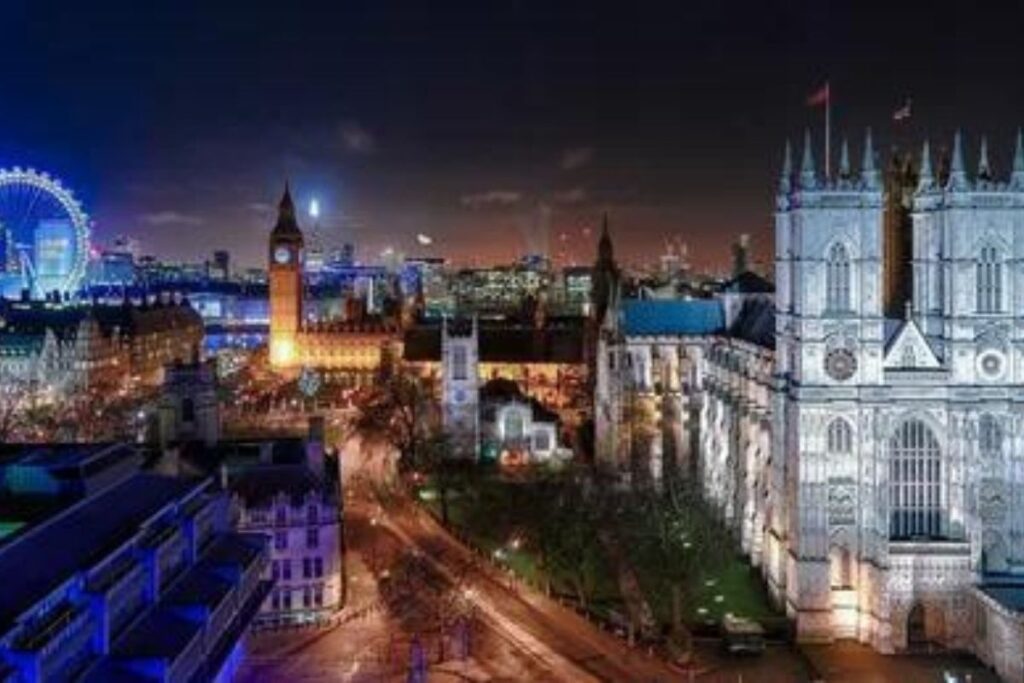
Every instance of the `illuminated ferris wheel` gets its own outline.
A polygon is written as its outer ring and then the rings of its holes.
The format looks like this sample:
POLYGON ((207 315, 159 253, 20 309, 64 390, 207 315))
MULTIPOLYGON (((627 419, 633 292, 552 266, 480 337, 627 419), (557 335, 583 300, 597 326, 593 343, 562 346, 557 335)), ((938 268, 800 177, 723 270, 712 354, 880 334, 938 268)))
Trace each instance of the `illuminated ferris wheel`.
POLYGON ((71 192, 47 173, 16 167, 12 169, 0 169, 0 292, 10 297, 27 288, 35 298, 53 292, 64 294, 76 292, 82 284, 89 255, 89 218, 71 192))

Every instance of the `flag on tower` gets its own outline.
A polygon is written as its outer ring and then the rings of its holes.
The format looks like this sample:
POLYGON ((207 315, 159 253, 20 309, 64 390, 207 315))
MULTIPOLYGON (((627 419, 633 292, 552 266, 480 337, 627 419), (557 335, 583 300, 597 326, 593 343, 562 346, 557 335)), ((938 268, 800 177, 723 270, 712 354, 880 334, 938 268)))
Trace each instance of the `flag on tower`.
POLYGON ((907 98, 904 105, 898 109, 893 114, 893 121, 902 121, 911 117, 911 106, 912 102, 910 98, 907 98))
POLYGON ((827 80, 821 87, 807 98, 807 106, 819 106, 824 104, 827 105, 830 100, 830 86, 827 80))

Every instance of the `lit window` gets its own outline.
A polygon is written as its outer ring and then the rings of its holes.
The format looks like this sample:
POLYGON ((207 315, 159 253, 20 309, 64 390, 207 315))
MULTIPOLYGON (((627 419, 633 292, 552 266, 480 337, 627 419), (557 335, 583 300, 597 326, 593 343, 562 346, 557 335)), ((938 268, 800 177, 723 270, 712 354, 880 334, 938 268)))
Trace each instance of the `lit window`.
POLYGON ((895 538, 942 538, 941 453, 937 439, 925 423, 917 419, 912 419, 901 424, 890 440, 890 537, 895 538))

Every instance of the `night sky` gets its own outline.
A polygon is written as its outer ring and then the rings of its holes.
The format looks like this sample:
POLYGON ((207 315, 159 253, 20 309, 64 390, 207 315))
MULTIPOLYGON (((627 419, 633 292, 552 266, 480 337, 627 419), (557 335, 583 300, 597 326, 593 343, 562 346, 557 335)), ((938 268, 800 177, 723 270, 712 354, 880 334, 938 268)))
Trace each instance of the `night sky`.
POLYGON ((670 237, 688 241, 695 262, 722 266, 734 235, 750 231, 761 256, 769 251, 772 199, 784 140, 813 125, 820 164, 822 119, 804 100, 826 77, 832 82, 834 136, 849 132, 858 161, 864 126, 872 125, 882 151, 894 144, 947 143, 957 125, 964 127, 972 168, 980 134, 988 134, 996 172, 1005 173, 1014 131, 1024 120, 1024 13, 1019 2, 977 9, 972 3, 687 2, 577 3, 493 1, 401 3, 336 0, 328 2, 5 1, 0 31, 0 166, 31 165, 51 171, 79 192, 95 220, 99 243, 125 232, 140 237, 145 251, 167 258, 204 258, 213 248, 230 248, 240 262, 259 263, 284 180, 290 178, 300 204, 316 195, 323 206, 322 239, 328 243, 353 240, 365 258, 387 246, 417 254, 416 233, 434 236, 431 251, 465 262, 505 259, 541 244, 546 223, 554 254, 565 231, 578 259, 591 261, 593 246, 581 232, 609 210, 617 249, 628 260, 653 257, 670 237), (914 112, 909 124, 893 124, 892 112, 910 96, 914 112))

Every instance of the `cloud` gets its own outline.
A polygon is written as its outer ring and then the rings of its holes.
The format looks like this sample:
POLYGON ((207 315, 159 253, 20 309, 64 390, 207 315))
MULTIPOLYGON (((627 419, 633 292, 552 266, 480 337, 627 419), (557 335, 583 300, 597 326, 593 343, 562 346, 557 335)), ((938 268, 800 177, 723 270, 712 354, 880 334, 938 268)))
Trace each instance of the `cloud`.
POLYGON ((266 214, 274 212, 274 208, 271 204, 264 202, 251 202, 246 205, 246 209, 258 214, 266 214))
POLYGON ((459 199, 463 206, 473 209, 478 209, 490 206, 507 206, 518 203, 522 198, 521 193, 517 191, 505 190, 491 190, 473 194, 464 195, 459 199))
POLYGON ((376 141, 371 132, 357 122, 353 121, 342 122, 339 129, 343 146, 348 151, 353 153, 366 155, 371 154, 376 151, 376 141))
POLYGON ((585 187, 578 186, 564 190, 555 191, 552 196, 553 202, 561 204, 578 204, 587 201, 589 195, 585 187))
POLYGON ((591 147, 579 147, 567 149, 563 152, 560 163, 561 168, 566 171, 579 169, 587 165, 593 160, 595 150, 591 147))
POLYGON ((163 211, 143 214, 139 217, 142 223, 152 226, 196 226, 203 225, 206 221, 201 216, 183 213, 172 210, 165 210, 163 211))

